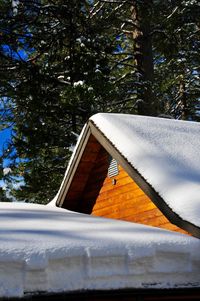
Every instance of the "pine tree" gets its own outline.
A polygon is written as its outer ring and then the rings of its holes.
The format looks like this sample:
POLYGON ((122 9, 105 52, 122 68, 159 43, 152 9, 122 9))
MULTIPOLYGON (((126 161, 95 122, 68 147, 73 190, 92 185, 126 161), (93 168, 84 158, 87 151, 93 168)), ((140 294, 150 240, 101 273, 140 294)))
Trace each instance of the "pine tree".
POLYGON ((11 192, 16 199, 39 202, 46 202, 54 196, 58 189, 70 156, 72 147, 83 125, 91 115, 97 112, 117 112, 153 115, 165 114, 182 119, 198 119, 199 97, 199 8, 197 0, 189 1, 185 0, 151 1, 144 0, 128 1, 119 0, 93 1, 73 0, 35 1, 15 0, 11 2, 1 0, 0 34, 1 38, 0 53, 0 66, 1 128, 12 127, 11 141, 5 145, 3 158, 9 158, 11 171, 6 180, 9 186, 15 181, 23 181, 21 189, 13 188, 11 192))
POLYGON ((162 112, 169 114, 175 118, 193 120, 198 119, 196 113, 199 97, 199 46, 199 17, 200 9, 197 1, 180 1, 170 2, 169 3, 165 2, 161 2, 159 5, 163 13, 159 18, 157 27, 154 32, 155 56, 156 60, 155 69, 156 88, 157 94, 160 100, 160 104, 162 112))
POLYGON ((8 82, 12 82, 13 91, 8 87, 5 104, 9 112, 6 122, 13 121, 13 131, 11 144, 5 151, 5 156, 9 156, 11 161, 10 166, 12 170, 12 180, 23 177, 24 184, 20 189, 11 191, 17 199, 40 201, 46 202, 55 195, 63 175, 71 152, 70 148, 75 142, 76 136, 89 116, 99 111, 105 110, 106 103, 111 97, 112 84, 108 80, 107 52, 111 51, 107 46, 108 41, 97 30, 101 30, 90 17, 91 5, 86 1, 55 1, 52 5, 45 1, 36 6, 37 10, 33 11, 27 6, 27 2, 17 2, 9 22, 4 31, 9 30, 9 36, 13 38, 13 44, 9 41, 5 42, 12 51, 3 53, 13 64, 14 72, 10 71, 8 75, 8 82))

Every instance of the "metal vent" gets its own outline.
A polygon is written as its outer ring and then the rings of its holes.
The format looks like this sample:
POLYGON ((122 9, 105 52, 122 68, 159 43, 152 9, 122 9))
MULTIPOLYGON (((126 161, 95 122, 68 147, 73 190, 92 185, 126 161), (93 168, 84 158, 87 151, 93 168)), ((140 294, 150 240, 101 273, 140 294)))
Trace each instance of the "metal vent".
POLYGON ((108 169, 108 177, 110 177, 110 178, 115 176, 119 174, 118 164, 116 160, 112 158, 111 157, 109 161, 110 161, 108 169))

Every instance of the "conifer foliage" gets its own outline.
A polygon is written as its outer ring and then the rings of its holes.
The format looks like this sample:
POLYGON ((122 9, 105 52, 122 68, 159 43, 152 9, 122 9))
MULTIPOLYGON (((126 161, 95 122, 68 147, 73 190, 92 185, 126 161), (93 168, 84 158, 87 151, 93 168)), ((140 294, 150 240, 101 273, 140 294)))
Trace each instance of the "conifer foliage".
MULTIPOLYGON (((5 181, 11 195, 20 200, 46 203, 54 196, 60 184, 76 139, 83 125, 91 115, 97 112, 116 112, 152 115, 166 114, 179 119, 198 120, 200 104, 199 65, 199 23, 200 7, 197 0, 169 0, 165 1, 155 0, 115 0, 83 1, 77 0, 14 0, 10 1, 0 0, 0 130, 8 128, 12 133, 11 138, 5 143, 1 158, 9 168, 9 172, 4 175, 2 162, 0 175, 5 181)), ((0 196, 6 198, 5 190, 1 190, 0 196)))

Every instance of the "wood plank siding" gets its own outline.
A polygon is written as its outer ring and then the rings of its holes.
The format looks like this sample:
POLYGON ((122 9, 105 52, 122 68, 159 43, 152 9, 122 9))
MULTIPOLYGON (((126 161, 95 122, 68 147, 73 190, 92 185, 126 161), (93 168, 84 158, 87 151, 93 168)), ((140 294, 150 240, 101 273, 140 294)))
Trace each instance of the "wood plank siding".
POLYGON ((91 175, 92 171, 93 169, 94 171, 94 166, 96 163, 96 159, 101 148, 101 146, 91 134, 87 143, 87 146, 84 151, 75 173, 75 175, 74 175, 71 183, 70 188, 65 198, 63 205, 63 207, 69 210, 78 211, 79 211, 79 204, 86 186, 88 180, 91 175))
POLYGON ((119 170, 119 174, 113 177, 108 177, 109 155, 103 147, 99 144, 95 138, 91 135, 86 148, 81 159, 74 177, 69 191, 64 202, 63 207, 80 212, 109 218, 117 219, 149 225, 167 229, 184 233, 188 233, 170 222, 168 220, 150 199, 121 166, 118 166, 119 170))

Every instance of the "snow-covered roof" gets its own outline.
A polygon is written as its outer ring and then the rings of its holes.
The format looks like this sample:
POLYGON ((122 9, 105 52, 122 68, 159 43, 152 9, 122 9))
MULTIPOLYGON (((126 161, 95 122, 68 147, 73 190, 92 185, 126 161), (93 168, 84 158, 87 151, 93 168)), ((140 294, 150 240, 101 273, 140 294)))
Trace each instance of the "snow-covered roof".
POLYGON ((68 211, 63 209, 50 206, 32 204, 0 203, 0 297, 21 297, 24 293, 49 292, 65 292, 85 290, 102 290, 126 288, 167 288, 200 286, 200 240, 186 235, 142 225, 120 221, 94 217, 68 211))
POLYGON ((122 155, 157 193, 172 210, 183 220, 200 227, 200 123, 185 121, 180 121, 169 119, 140 116, 124 114, 112 114, 100 113, 91 117, 90 120, 122 155))
POLYGON ((77 169, 84 151, 91 136, 110 153, 141 188, 171 222, 195 236, 200 238, 200 155, 199 151, 200 147, 200 123, 168 119, 124 114, 99 113, 91 117, 81 133, 59 190, 52 203, 67 208, 68 196, 77 169))

